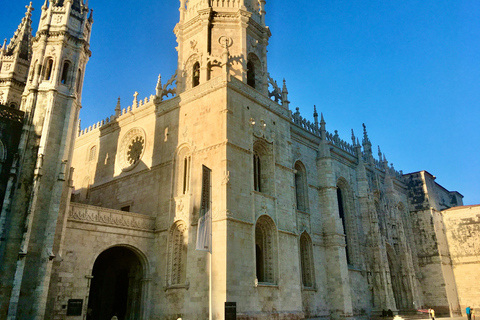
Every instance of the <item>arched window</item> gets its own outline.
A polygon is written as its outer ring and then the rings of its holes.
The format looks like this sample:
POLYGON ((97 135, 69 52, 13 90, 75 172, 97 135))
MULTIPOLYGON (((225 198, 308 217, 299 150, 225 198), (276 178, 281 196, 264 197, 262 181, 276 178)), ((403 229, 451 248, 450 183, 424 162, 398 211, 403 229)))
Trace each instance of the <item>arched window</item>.
POLYGON ((351 260, 350 258, 348 240, 346 219, 345 216, 345 210, 344 201, 341 189, 338 186, 337 191, 337 196, 339 215, 342 222, 343 230, 345 234, 346 252, 347 263, 351 265, 351 260))
POLYGON ((255 245, 256 267, 256 276, 259 283, 276 283, 276 261, 277 257, 276 234, 276 228, 274 222, 270 217, 263 215, 257 221, 255 228, 255 245))
POLYGON ((272 179, 274 173, 273 168, 273 158, 272 154, 271 145, 267 144, 262 140, 260 140, 254 144, 253 151, 253 158, 252 156, 253 164, 253 186, 255 191, 260 192, 267 194, 272 195, 273 191, 273 177, 272 179))
POLYGON ((191 166, 191 154, 188 147, 184 147, 177 153, 176 168, 176 191, 174 195, 179 196, 188 194, 190 186, 191 166))
POLYGON ((315 287, 314 267, 313 258, 313 248, 311 239, 305 231, 300 238, 300 252, 301 262, 302 282, 304 287, 311 288, 315 287))
POLYGON ((247 66, 247 84, 252 87, 255 88, 255 67, 252 61, 248 61, 247 66))
POLYGON ((193 65, 192 82, 192 87, 195 87, 199 85, 200 83, 200 64, 201 63, 197 62, 193 65))
POLYGON ((295 181, 296 201, 297 209, 301 211, 307 211, 308 208, 306 178, 306 172, 305 168, 301 162, 297 162, 295 165, 296 174, 295 172, 295 181))
POLYGON ((70 64, 68 61, 65 61, 63 65, 62 73, 61 78, 61 84, 67 84, 67 80, 69 74, 70 64))
POLYGON ((184 285, 186 282, 186 268, 188 243, 187 238, 187 228, 186 224, 182 221, 177 221, 172 227, 170 231, 169 238, 168 254, 167 259, 168 263, 167 268, 167 275, 166 279, 167 283, 167 286, 180 285, 184 285))
POLYGON ((261 184, 261 162, 260 157, 257 152, 254 152, 253 159, 253 163, 254 173, 253 171, 254 177, 254 190, 260 192, 262 191, 261 184))
POLYGON ((183 184, 182 182, 183 188, 183 194, 187 194, 188 190, 189 190, 190 170, 190 168, 191 156, 188 155, 183 158, 183 184))
POLYGON ((49 60, 48 58, 45 69, 44 78, 46 80, 51 80, 53 68, 53 59, 50 58, 49 60))
POLYGON ((89 157, 89 161, 94 161, 96 158, 96 154, 97 146, 94 146, 90 148, 89 157))

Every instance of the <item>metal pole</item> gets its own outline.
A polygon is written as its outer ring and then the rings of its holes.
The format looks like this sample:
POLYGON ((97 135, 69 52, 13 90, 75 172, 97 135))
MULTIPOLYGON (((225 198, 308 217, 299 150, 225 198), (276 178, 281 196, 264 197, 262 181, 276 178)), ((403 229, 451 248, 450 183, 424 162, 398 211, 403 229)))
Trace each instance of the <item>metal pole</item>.
POLYGON ((213 253, 209 252, 209 320, 211 320, 213 319, 212 314, 212 254, 213 253))

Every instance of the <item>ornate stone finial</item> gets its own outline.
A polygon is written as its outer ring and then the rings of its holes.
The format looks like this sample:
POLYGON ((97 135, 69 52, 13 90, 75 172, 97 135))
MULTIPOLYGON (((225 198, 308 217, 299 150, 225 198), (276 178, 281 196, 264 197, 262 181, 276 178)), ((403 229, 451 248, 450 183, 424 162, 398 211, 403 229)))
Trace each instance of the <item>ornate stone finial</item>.
POLYGON ((115 116, 118 117, 120 116, 121 112, 121 99, 119 96, 117 102, 115 109, 115 116))
POLYGON ((289 108, 288 93, 287 87, 286 85, 286 81, 287 80, 283 79, 282 96, 282 105, 287 109, 289 108))
POLYGON ((90 15, 88 19, 89 22, 92 23, 93 23, 93 9, 90 10, 90 15))
POLYGON ((161 74, 159 74, 156 88, 156 96, 159 98, 163 97, 162 96, 162 91, 163 91, 162 89, 161 74))
POLYGON ((326 140, 326 123, 324 119, 323 113, 321 113, 320 130, 321 138, 322 140, 326 140))
POLYGON ((354 146, 356 145, 356 141, 354 131, 352 127, 351 132, 352 145, 354 146))
POLYGON ((366 126, 363 122, 362 127, 363 125, 363 139, 362 143, 365 154, 368 155, 369 162, 372 163, 373 163, 372 146, 367 133, 366 126))
POLYGON ((137 99, 139 94, 137 91, 133 94, 134 98, 132 106, 132 110, 134 107, 138 107, 138 101, 137 99))
POLYGON ((382 153, 379 145, 378 147, 378 154, 380 162, 382 159, 382 153))
POLYGON ((24 7, 28 10, 27 11, 25 15, 27 18, 31 18, 32 14, 33 9, 34 10, 32 6, 32 2, 30 2, 28 6, 24 7))
POLYGON ((78 135, 80 135, 81 131, 81 119, 79 119, 78 122, 78 135))
POLYGON ((363 122, 362 127, 363 125, 363 144, 370 143, 370 140, 369 140, 366 128, 366 126, 363 122))
POLYGON ((316 107, 316 105, 314 105, 314 111, 313 115, 314 119, 315 127, 318 128, 318 115, 316 107))

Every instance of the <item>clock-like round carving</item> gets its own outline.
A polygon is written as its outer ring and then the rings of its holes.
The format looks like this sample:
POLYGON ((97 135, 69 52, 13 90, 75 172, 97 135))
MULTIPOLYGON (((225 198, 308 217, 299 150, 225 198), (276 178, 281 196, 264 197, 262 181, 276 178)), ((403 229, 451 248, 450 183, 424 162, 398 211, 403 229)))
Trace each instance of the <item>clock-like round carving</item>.
POLYGON ((140 161, 144 153, 146 145, 146 138, 144 130, 140 128, 133 128, 126 133, 122 140, 120 148, 119 157, 119 163, 123 171, 127 171, 133 169, 140 161))

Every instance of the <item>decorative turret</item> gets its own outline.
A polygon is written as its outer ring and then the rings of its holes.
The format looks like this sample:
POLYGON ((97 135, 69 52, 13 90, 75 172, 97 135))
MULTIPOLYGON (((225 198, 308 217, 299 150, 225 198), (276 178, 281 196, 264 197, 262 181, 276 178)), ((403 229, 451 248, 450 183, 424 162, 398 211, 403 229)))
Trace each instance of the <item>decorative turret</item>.
POLYGON ((267 66, 266 59, 268 40, 271 34, 269 30, 265 25, 265 1, 249 0, 180 0, 180 20, 174 31, 177 37, 178 47, 178 77, 177 86, 179 94, 220 75, 227 70, 229 75, 233 76, 268 96, 267 66), (228 69, 224 65, 228 63, 228 69))
POLYGON ((8 45, 3 44, 0 56, 0 94, 0 103, 18 109, 21 102, 21 96, 25 87, 28 75, 28 70, 32 54, 32 22, 31 17, 33 9, 31 1, 26 7, 27 11, 25 15, 10 41, 8 45))

